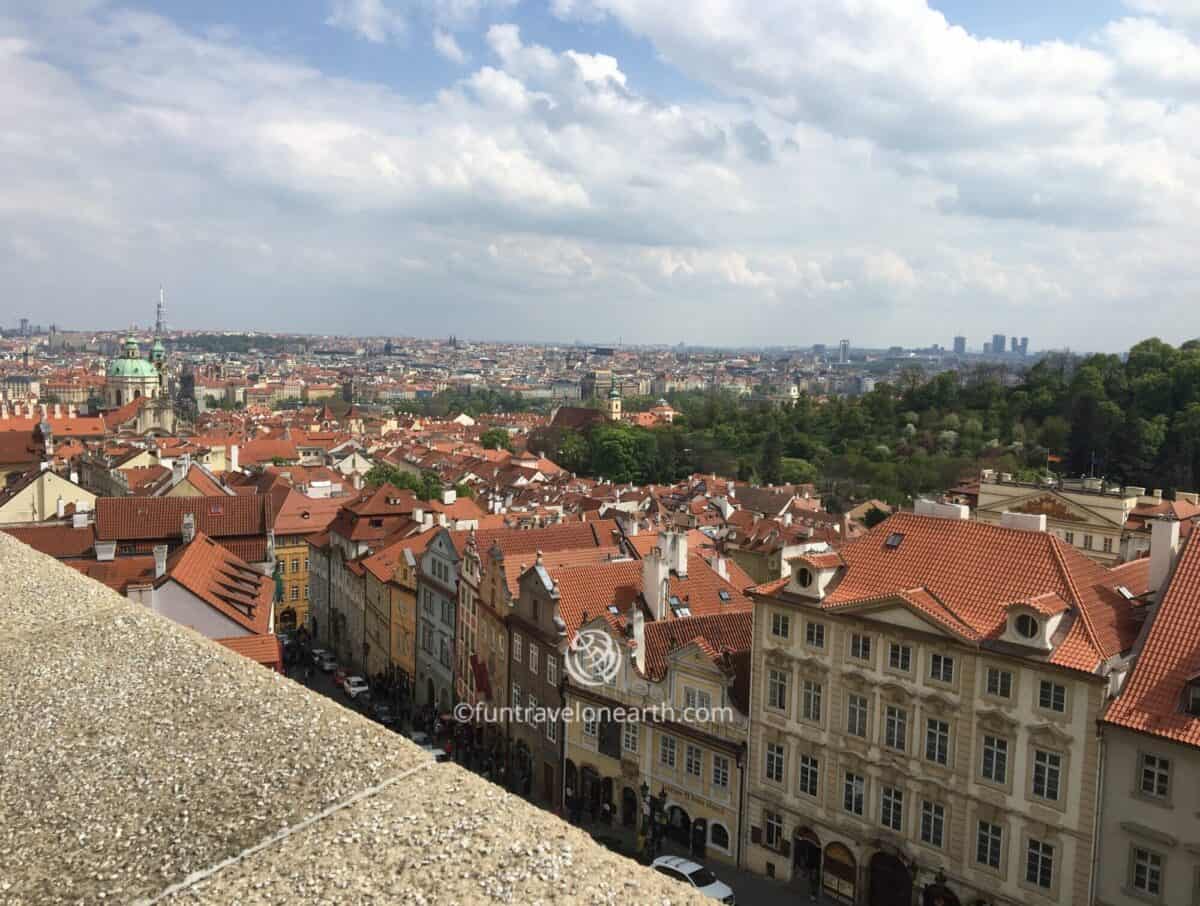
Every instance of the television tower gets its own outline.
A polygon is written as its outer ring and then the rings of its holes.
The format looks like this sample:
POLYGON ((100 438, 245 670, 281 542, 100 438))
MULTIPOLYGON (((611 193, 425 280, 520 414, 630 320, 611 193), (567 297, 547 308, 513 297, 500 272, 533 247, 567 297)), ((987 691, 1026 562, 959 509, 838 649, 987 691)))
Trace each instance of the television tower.
POLYGON ((166 318, 165 293, 161 284, 159 298, 156 309, 156 319, 155 334, 160 336, 167 331, 166 318))

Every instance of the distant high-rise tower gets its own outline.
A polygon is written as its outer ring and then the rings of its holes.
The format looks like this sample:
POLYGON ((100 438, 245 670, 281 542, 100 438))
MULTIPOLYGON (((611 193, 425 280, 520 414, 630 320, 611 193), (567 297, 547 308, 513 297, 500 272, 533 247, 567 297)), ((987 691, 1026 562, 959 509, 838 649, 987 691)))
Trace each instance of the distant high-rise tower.
POLYGON ((1006 336, 1003 334, 994 334, 992 338, 991 351, 995 354, 1001 355, 1005 352, 1006 346, 1006 336))
POLYGON ((1014 335, 1010 337, 1010 352, 1016 355, 1019 351, 1019 342, 1018 337, 1014 335))
POLYGON ((160 284, 160 294, 156 309, 156 317, 155 334, 161 336, 167 331, 166 318, 165 293, 164 289, 160 284))
POLYGON ((844 364, 849 362, 850 341, 847 339, 841 339, 839 346, 839 363, 844 364))
POLYGON ((955 355, 964 355, 966 352, 966 338, 962 336, 955 336, 953 342, 953 347, 955 355))
POLYGON ((1019 354, 1023 357, 1028 355, 1028 345, 1029 341, 1028 337, 1021 337, 1019 345, 1019 354))

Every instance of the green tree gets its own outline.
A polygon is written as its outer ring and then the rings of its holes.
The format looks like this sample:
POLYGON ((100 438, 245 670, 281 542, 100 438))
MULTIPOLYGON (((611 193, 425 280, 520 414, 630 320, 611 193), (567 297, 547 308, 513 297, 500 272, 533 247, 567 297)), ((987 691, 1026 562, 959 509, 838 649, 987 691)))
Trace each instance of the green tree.
POLYGON ((510 433, 503 428, 493 427, 483 432, 480 438, 480 444, 486 449, 492 450, 501 449, 512 451, 512 445, 510 433))

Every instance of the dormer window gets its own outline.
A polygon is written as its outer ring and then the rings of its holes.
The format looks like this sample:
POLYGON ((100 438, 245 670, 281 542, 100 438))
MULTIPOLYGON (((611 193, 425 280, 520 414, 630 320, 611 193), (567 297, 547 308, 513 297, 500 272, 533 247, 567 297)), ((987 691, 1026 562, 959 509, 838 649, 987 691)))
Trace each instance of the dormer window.
POLYGON ((1192 679, 1185 687, 1185 710, 1191 715, 1200 717, 1200 675, 1192 679))
POLYGON ((797 572, 797 583, 802 587, 807 588, 812 585, 813 577, 812 573, 807 567, 801 567, 797 572))
POLYGON ((1040 628, 1038 620, 1029 614, 1019 614, 1014 622, 1014 627, 1017 634, 1023 638, 1028 639, 1033 639, 1039 634, 1040 628))

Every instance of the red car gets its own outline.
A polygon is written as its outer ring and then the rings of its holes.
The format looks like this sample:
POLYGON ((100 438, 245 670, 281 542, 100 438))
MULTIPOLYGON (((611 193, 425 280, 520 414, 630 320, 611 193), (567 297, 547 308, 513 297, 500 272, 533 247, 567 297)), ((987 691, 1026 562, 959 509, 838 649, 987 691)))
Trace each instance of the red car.
POLYGON ((347 671, 339 666, 334 673, 333 679, 336 686, 342 688, 348 675, 347 671))

